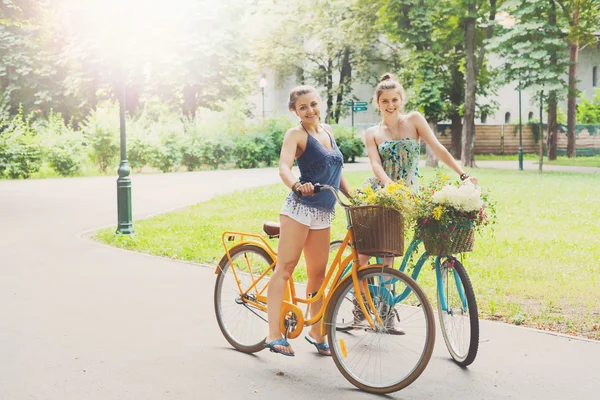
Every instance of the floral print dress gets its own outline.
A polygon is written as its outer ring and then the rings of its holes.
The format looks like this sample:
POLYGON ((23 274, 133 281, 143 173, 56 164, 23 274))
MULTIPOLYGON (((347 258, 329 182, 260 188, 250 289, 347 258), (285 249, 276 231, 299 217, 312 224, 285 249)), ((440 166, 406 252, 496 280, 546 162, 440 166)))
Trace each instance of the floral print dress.
MULTIPOLYGON (((393 181, 404 180, 405 184, 414 192, 418 192, 418 165, 420 158, 420 142, 412 138, 404 138, 399 140, 391 140, 385 141, 378 145, 378 149, 384 171, 393 181)), ((381 186, 381 182, 375 177, 368 179, 373 186, 381 186)))

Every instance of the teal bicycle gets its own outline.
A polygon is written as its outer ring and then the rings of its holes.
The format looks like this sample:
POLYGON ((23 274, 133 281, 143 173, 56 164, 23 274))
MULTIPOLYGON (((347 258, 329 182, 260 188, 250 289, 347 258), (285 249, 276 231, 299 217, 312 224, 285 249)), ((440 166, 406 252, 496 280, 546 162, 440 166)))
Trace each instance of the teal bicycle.
MULTIPOLYGON (((479 321, 476 300, 472 285, 466 270, 462 263, 455 257, 451 255, 435 256, 434 265, 435 269, 437 286, 438 314, 443 337, 452 359, 459 365, 464 367, 470 365, 476 357, 479 343, 479 321)), ((398 269, 404 273, 412 256, 416 252, 421 240, 416 238, 411 242, 400 263, 398 269)), ((412 272, 411 278, 416 281, 424 265, 431 255, 423 252, 416 263, 412 272)), ((330 243, 330 252, 335 254, 341 245, 343 241, 337 240, 330 243)), ((408 296, 411 292, 399 294, 399 299, 408 296)), ((378 258, 377 263, 381 262, 378 258)))

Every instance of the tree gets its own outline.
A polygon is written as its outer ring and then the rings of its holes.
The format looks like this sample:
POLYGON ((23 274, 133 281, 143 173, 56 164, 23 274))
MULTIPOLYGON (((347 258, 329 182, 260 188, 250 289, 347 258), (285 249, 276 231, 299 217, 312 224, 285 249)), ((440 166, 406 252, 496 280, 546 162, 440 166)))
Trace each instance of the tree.
MULTIPOLYGON (((404 69, 409 84, 413 86, 413 95, 410 100, 409 107, 417 109, 423 113, 434 133, 437 133, 437 122, 444 117, 445 104, 448 99, 444 92, 444 88, 450 77, 448 68, 444 62, 443 52, 444 40, 443 33, 447 31, 443 26, 452 22, 448 18, 450 9, 448 1, 427 0, 399 0, 385 2, 380 14, 384 29, 389 38, 402 44, 407 53, 407 57, 410 61, 404 69)), ((437 168, 438 161, 428 145, 426 165, 437 168)))
MULTIPOLYGON (((566 92, 566 84, 562 76, 566 73, 568 64, 567 60, 557 56, 564 47, 560 26, 548 22, 556 11, 552 1, 542 2, 534 0, 511 0, 506 2, 502 9, 515 23, 498 28, 498 34, 491 43, 492 50, 499 54, 503 62, 501 66, 501 79, 504 83, 518 82, 518 90, 533 90, 540 104, 554 101, 566 92)), ((543 135, 540 128, 540 139, 543 144, 543 135)), ((556 120, 556 111, 553 119, 556 120)))
POLYGON ((255 32, 255 59, 259 67, 274 68, 281 80, 295 74, 301 83, 308 83, 325 88, 325 101, 327 106, 326 123, 337 123, 347 108, 344 104, 350 98, 352 86, 374 52, 375 37, 373 27, 374 15, 366 13, 364 7, 359 7, 357 3, 340 0, 312 0, 301 3, 266 0, 261 3, 259 14, 263 16, 260 32, 255 32))
POLYGON ((568 157, 576 157, 575 140, 576 110, 576 100, 578 95, 577 84, 577 72, 578 54, 580 47, 596 42, 597 38, 593 35, 598 31, 598 26, 600 26, 600 3, 596 0, 556 0, 562 11, 562 16, 569 26, 567 38, 570 58, 568 85, 569 85, 568 97, 567 122, 567 135, 568 139, 567 150, 568 157))
POLYGON ((486 49, 486 43, 484 40, 479 46, 479 53, 476 57, 477 37, 477 21, 479 17, 478 13, 488 13, 488 20, 486 28, 486 39, 489 40, 493 34, 493 29, 497 8, 497 0, 484 1, 472 0, 465 0, 466 10, 466 15, 464 24, 465 28, 465 40, 466 60, 465 64, 466 74, 465 95, 464 118, 462 134, 462 146, 461 157, 463 165, 470 167, 474 167, 474 148, 475 116, 477 83, 477 79, 483 65, 486 49))

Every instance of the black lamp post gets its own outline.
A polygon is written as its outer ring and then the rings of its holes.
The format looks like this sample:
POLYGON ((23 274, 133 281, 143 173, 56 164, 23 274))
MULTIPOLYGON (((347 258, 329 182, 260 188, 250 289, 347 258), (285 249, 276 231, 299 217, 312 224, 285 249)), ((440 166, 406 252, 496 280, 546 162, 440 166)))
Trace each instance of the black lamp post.
POLYGON ((123 75, 121 93, 119 97, 120 113, 120 164, 118 170, 117 188, 118 222, 117 232, 122 234, 129 235, 134 233, 132 222, 131 189, 131 182, 130 175, 131 171, 126 158, 126 132, 125 115, 126 87, 124 73, 123 75))
POLYGON ((267 81, 265 77, 263 76, 260 80, 259 85, 261 89, 262 95, 262 119, 264 122, 265 118, 265 106, 264 102, 265 96, 265 88, 267 84, 267 81))
POLYGON ((519 82, 518 92, 519 96, 518 95, 519 103, 519 143, 518 154, 519 170, 522 171, 523 169, 523 157, 522 136, 522 124, 521 97, 521 87, 519 82))

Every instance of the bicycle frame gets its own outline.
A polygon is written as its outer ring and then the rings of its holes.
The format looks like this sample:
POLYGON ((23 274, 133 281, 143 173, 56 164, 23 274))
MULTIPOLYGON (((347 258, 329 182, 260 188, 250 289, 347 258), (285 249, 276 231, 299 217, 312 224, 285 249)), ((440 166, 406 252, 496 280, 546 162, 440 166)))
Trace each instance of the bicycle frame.
MULTIPOLYGON (((439 298, 441 309, 444 311, 448 311, 448 309, 445 296, 444 297, 445 290, 443 286, 441 268, 441 261, 442 256, 436 256, 434 263, 435 266, 437 290, 440 295, 439 298)), ((417 247, 421 242, 421 240, 416 238, 411 241, 411 242, 407 251, 403 257, 399 270, 404 273, 412 253, 416 251, 417 247)), ((430 256, 424 251, 416 263, 413 271, 411 277, 416 282, 424 264, 430 256)), ((464 292, 462 283, 458 274, 455 270, 452 269, 457 288, 463 307, 467 308, 467 300, 464 292)), ((404 292, 397 297, 396 301, 401 301, 409 295, 411 291, 410 288, 406 288, 404 292)))
MULTIPOLYGON (((328 269, 322 285, 314 296, 307 298, 297 297, 294 279, 290 276, 284 297, 284 302, 282 310, 282 315, 292 312, 296 315, 298 327, 287 337, 294 338, 300 334, 304 325, 313 325, 322 319, 331 295, 337 286, 345 279, 353 279, 355 293, 361 293, 360 281, 358 279, 358 272, 365 268, 375 267, 373 265, 359 266, 358 254, 354 245, 354 236, 348 209, 344 207, 348 221, 347 232, 342 244, 328 269), (298 307, 300 303, 309 305, 316 302, 323 297, 323 305, 317 314, 305 321, 303 311, 298 307), (352 253, 347 256, 342 257, 346 247, 350 247, 352 253), (330 292, 325 293, 330 281, 333 282, 330 292), (343 276, 349 268, 351 273, 347 276, 343 276)), ((268 287, 269 282, 259 289, 258 285, 276 265, 277 259, 277 254, 265 239, 264 235, 243 232, 227 231, 222 234, 222 241, 229 263, 233 264, 230 253, 236 247, 251 244, 264 249, 274 261, 258 278, 254 277, 251 264, 247 263, 248 271, 252 279, 252 284, 247 288, 242 288, 235 268, 232 269, 242 299, 245 303, 262 310, 267 311, 266 305, 267 297, 265 293, 268 287), (228 247, 226 241, 234 241, 237 237, 240 241, 233 246, 228 247), (248 295, 254 290, 254 298, 248 295)), ((363 292, 370 310, 376 310, 369 288, 368 282, 364 281, 363 286, 363 292)), ((357 296, 358 303, 370 325, 375 325, 361 296, 357 296)), ((383 324, 378 313, 373 312, 379 324, 383 324)), ((321 324, 321 334, 325 335, 325 326, 321 324)), ((220 271, 218 265, 214 273, 216 274, 220 271)))

